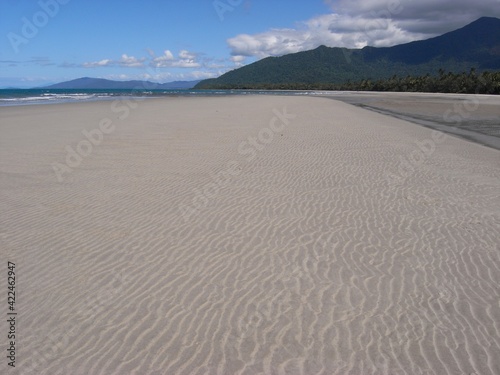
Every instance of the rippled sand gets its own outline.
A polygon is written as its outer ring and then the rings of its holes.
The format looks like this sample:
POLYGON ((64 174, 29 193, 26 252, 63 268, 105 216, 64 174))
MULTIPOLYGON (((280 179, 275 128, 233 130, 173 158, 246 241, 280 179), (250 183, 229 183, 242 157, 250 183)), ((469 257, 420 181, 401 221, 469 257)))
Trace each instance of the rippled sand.
MULTIPOLYGON (((500 151, 327 98, 256 96, 248 97, 154 99, 138 102, 107 102, 0 108, 0 250, 6 282, 6 260, 16 263, 17 283, 17 368, 8 368, 4 357, 0 368, 10 374, 200 374, 362 374, 459 374, 494 375, 500 373, 500 195, 500 151), (89 132, 93 145, 81 131, 89 132)), ((0 303, 0 315, 6 317, 6 302, 0 303)))

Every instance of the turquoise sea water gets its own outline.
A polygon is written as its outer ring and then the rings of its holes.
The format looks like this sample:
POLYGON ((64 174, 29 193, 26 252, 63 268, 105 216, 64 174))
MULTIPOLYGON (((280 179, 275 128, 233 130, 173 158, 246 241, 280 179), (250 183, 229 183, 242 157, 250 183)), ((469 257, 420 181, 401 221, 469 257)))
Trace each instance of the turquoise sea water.
POLYGON ((234 90, 132 90, 112 89, 108 90, 102 89, 0 89, 0 106, 29 105, 87 101, 114 100, 126 97, 138 97, 145 98, 152 97, 187 96, 210 96, 233 95, 294 95, 301 95, 308 94, 307 92, 285 91, 234 90))

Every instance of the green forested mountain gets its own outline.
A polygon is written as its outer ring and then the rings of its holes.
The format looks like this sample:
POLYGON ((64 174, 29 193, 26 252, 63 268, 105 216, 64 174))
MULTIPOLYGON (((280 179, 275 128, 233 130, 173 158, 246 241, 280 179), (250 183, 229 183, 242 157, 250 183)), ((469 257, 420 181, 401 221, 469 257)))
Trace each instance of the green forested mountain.
POLYGON ((385 48, 367 47, 360 49, 332 48, 321 46, 313 50, 277 57, 269 57, 227 73, 215 79, 204 80, 194 87, 199 89, 212 88, 251 88, 266 84, 275 86, 281 84, 340 84, 352 81, 389 79, 394 76, 423 76, 427 74, 437 75, 439 70, 456 73, 468 71, 472 68, 479 72, 500 70, 500 19, 487 17, 483 17, 461 29, 431 39, 385 48))

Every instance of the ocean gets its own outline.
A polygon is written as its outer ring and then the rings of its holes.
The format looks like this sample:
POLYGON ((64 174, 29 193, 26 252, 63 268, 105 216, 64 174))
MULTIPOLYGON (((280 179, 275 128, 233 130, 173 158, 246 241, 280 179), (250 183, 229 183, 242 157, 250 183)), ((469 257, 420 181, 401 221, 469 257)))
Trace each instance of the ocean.
POLYGON ((209 96, 232 95, 302 95, 314 94, 316 92, 280 91, 248 90, 188 90, 184 89, 172 90, 141 90, 119 89, 14 89, 0 89, 0 106, 9 106, 60 103, 90 101, 115 100, 122 98, 138 98, 188 96, 209 96))

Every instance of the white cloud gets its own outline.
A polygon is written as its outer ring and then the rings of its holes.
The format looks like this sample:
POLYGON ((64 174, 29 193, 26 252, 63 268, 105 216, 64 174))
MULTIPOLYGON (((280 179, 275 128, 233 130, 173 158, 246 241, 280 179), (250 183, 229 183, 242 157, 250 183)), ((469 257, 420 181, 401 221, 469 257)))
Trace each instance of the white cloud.
POLYGON ((243 66, 245 61, 247 57, 245 56, 239 55, 235 55, 237 56, 231 56, 230 60, 237 66, 243 66))
MULTIPOLYGON (((197 54, 185 50, 181 50, 177 59, 170 50, 165 50, 162 56, 156 56, 152 50, 146 50, 150 56, 148 65, 153 68, 198 68, 203 65, 197 61, 197 54)), ((116 66, 134 68, 142 68, 146 67, 147 58, 137 58, 133 56, 128 56, 127 54, 123 54, 119 60, 105 59, 94 62, 86 62, 82 64, 83 67, 90 68, 116 66)))
POLYGON ((101 61, 84 63, 83 66, 91 68, 110 66, 115 66, 137 68, 144 68, 143 72, 136 74, 129 74, 109 75, 105 77, 109 79, 128 80, 138 79, 139 80, 147 80, 155 82, 168 82, 178 80, 198 80, 217 77, 234 67, 229 67, 230 61, 238 63, 244 60, 244 57, 234 57, 230 59, 221 60, 217 60, 218 64, 212 64, 215 59, 205 57, 201 54, 181 49, 176 57, 170 50, 166 50, 158 57, 152 49, 146 49, 149 58, 138 58, 123 54, 119 60, 106 59, 101 61), (186 72, 176 71, 175 68, 186 68, 186 72))
POLYGON ((188 68, 197 68, 201 66, 201 64, 191 59, 182 59, 172 63, 171 67, 188 68))
POLYGON ((101 77, 104 78, 114 80, 142 80, 158 82, 166 82, 171 81, 176 79, 174 74, 166 72, 155 74, 146 73, 136 74, 112 74, 101 77))
POLYGON ((245 60, 246 58, 246 56, 238 55, 237 56, 233 56, 231 57, 231 61, 236 62, 241 62, 245 60))
POLYGON ((368 45, 377 46, 388 46, 408 42, 422 38, 425 34, 406 32, 389 20, 380 18, 372 19, 364 19, 347 16, 341 16, 337 14, 330 14, 317 17, 302 23, 300 29, 275 29, 255 35, 241 34, 227 41, 233 56, 254 56, 260 58, 271 56, 278 56, 313 49, 321 45, 332 47, 361 48, 368 45))
POLYGON ((105 59, 95 62, 87 62, 83 63, 83 67, 87 68, 102 67, 109 66, 114 64, 112 60, 106 59, 105 59))
POLYGON ((171 63, 174 59, 174 57, 170 50, 165 50, 163 55, 158 57, 154 57, 151 62, 153 66, 158 67, 170 66, 171 63))
POLYGON ((186 50, 181 50, 179 53, 179 58, 176 59, 170 50, 166 50, 162 56, 156 57, 151 60, 151 65, 156 68, 176 67, 181 68, 196 68, 202 65, 196 61, 196 54, 190 52, 186 50))
POLYGON ((179 57, 182 59, 190 59, 192 60, 196 58, 196 54, 190 52, 186 50, 181 50, 179 53, 179 57))
POLYGON ((119 60, 104 59, 99 61, 93 62, 86 62, 81 65, 86 68, 106 67, 113 66, 130 67, 132 68, 143 67, 144 65, 145 58, 138 59, 132 56, 128 56, 127 54, 123 54, 119 60))
POLYGON ((331 5, 333 13, 318 16, 298 24, 296 28, 280 29, 273 29, 255 35, 241 34, 227 40, 233 57, 241 56, 262 58, 269 56, 277 56, 316 48, 321 45, 333 47, 361 48, 368 45, 380 47, 395 45, 428 38, 462 27, 482 16, 500 16, 499 0, 417 0, 324 0, 331 5))
POLYGON ((144 66, 144 62, 146 59, 144 58, 138 59, 132 56, 129 56, 125 54, 124 53, 118 63, 120 66, 129 67, 140 67, 144 66))
POLYGON ((304 49, 307 39, 307 35, 299 31, 291 29, 272 29, 270 31, 254 35, 242 34, 228 40, 232 56, 251 56, 264 57, 272 55, 278 55, 297 52, 304 49))
POLYGON ((144 80, 161 83, 182 80, 186 81, 197 80, 216 77, 224 73, 226 71, 193 71, 185 73, 178 73, 164 72, 156 73, 156 72, 136 74, 116 74, 106 75, 99 78, 102 78, 114 80, 144 80))

